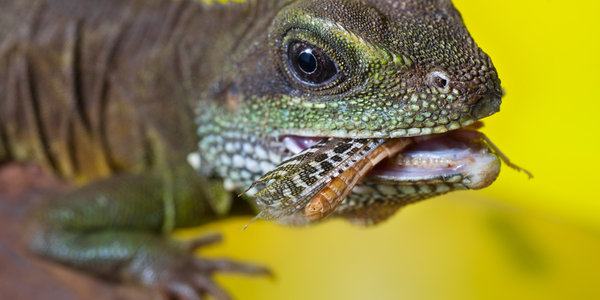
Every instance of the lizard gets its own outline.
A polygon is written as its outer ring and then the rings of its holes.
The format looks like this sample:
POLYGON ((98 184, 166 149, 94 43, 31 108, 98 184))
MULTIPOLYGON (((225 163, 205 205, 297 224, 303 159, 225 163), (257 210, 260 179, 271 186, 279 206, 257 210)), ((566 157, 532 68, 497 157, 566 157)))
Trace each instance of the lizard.
MULTIPOLYGON (((499 175, 500 161, 492 146, 470 134, 477 121, 498 111, 503 93, 497 73, 488 55, 476 45, 451 0, 239 0, 235 1, 139 0, 0 0, 0 161, 35 162, 76 187, 37 209, 31 221, 30 249, 44 258, 103 277, 157 289, 174 298, 199 299, 206 293, 225 300, 228 296, 210 277, 216 271, 236 271, 266 275, 266 268, 224 260, 213 261, 194 256, 193 249, 210 241, 203 239, 186 244, 169 237, 175 229, 201 225, 235 215, 255 214, 260 207, 251 194, 235 196, 290 157, 310 148, 321 139, 382 139, 411 138, 412 144, 396 156, 377 164, 330 215, 368 226, 384 220, 406 204, 455 190, 483 188, 499 175)), ((310 224, 305 218, 291 216, 285 223, 310 224)))

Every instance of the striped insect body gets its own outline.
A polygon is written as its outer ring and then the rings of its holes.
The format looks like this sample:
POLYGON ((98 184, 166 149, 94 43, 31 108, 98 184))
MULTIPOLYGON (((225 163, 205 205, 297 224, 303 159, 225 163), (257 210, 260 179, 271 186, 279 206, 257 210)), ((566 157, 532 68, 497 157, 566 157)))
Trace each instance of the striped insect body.
POLYGON ((312 221, 318 221, 325 218, 337 208, 360 180, 376 165, 384 159, 391 157, 399 152, 407 146, 412 141, 409 139, 391 139, 386 141, 359 159, 352 159, 352 166, 332 179, 312 200, 305 208, 305 214, 308 219, 312 221))
MULTIPOLYGON (((263 208, 258 217, 268 220, 275 220, 304 211, 309 203, 320 193, 338 199, 332 202, 322 203, 330 205, 325 211, 331 212, 336 208, 331 205, 338 205, 354 186, 366 171, 357 172, 358 176, 347 182, 339 183, 340 176, 366 158, 376 149, 385 143, 386 139, 348 139, 324 138, 323 140, 284 161, 280 165, 257 180, 250 188, 254 187, 259 190, 254 196, 258 205, 263 208), (349 191, 336 191, 335 188, 343 188, 349 191)), ((354 176, 354 171, 341 179, 354 176)))

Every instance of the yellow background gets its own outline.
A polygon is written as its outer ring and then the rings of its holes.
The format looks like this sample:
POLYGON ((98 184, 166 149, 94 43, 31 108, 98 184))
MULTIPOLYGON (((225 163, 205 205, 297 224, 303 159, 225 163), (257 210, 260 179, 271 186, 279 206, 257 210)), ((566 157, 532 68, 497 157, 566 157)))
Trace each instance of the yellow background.
POLYGON ((535 178, 529 181, 526 175, 504 167, 498 180, 489 188, 479 191, 458 192, 409 206, 382 225, 372 228, 358 228, 339 220, 309 228, 288 228, 260 220, 244 231, 238 231, 249 219, 238 219, 214 225, 208 229, 225 233, 225 244, 204 249, 201 253, 210 256, 225 256, 270 266, 276 274, 275 279, 222 275, 217 278, 237 299, 508 299, 600 299, 600 198, 598 194, 600 107, 600 1, 518 0, 489 1, 469 0, 454 0, 474 38, 492 58, 507 92, 499 113, 485 120, 485 132, 513 161, 534 173, 535 178))

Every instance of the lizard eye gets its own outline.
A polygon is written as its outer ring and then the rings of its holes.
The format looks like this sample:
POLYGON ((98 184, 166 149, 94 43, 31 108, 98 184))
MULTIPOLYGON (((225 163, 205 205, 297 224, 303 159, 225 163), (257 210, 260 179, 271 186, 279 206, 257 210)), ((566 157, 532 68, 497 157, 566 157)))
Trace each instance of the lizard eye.
POLYGON ((338 73, 338 69, 335 63, 324 51, 317 47, 306 43, 298 42, 293 42, 288 47, 288 56, 287 54, 288 63, 293 74, 297 79, 305 83, 318 86, 328 82, 331 79, 338 73))

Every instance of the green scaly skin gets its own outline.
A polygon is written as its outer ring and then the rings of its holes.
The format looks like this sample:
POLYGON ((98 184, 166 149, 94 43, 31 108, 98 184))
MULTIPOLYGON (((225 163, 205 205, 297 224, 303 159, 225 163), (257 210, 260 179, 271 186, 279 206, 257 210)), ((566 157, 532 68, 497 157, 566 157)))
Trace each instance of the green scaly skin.
MULTIPOLYGON (((193 246, 170 241, 167 234, 177 228, 195 226, 236 214, 252 213, 251 204, 233 197, 291 154, 280 142, 284 135, 377 138, 405 137, 441 133, 470 124, 497 111, 501 95, 500 82, 488 56, 473 42, 458 13, 449 0, 277 1, 250 1, 211 5, 189 1, 149 0, 116 1, 2 0, 0 7, 0 161, 32 161, 81 186, 41 208, 35 217, 31 248, 46 258, 102 276, 157 288, 175 297, 195 299, 205 292, 226 299, 226 294, 209 279, 214 270, 266 273, 263 268, 223 261, 213 262, 192 256, 193 246), (336 64, 339 73, 323 86, 307 85, 296 78, 288 63, 287 46, 297 40, 322 48, 336 64), (188 163, 188 154, 198 152, 193 158, 195 170, 188 163)), ((383 186, 364 184, 339 208, 337 216, 364 223, 380 222, 404 204, 466 186, 456 182, 439 191, 418 188, 428 182, 406 182, 393 197, 395 202, 377 208, 364 191, 383 186)))

